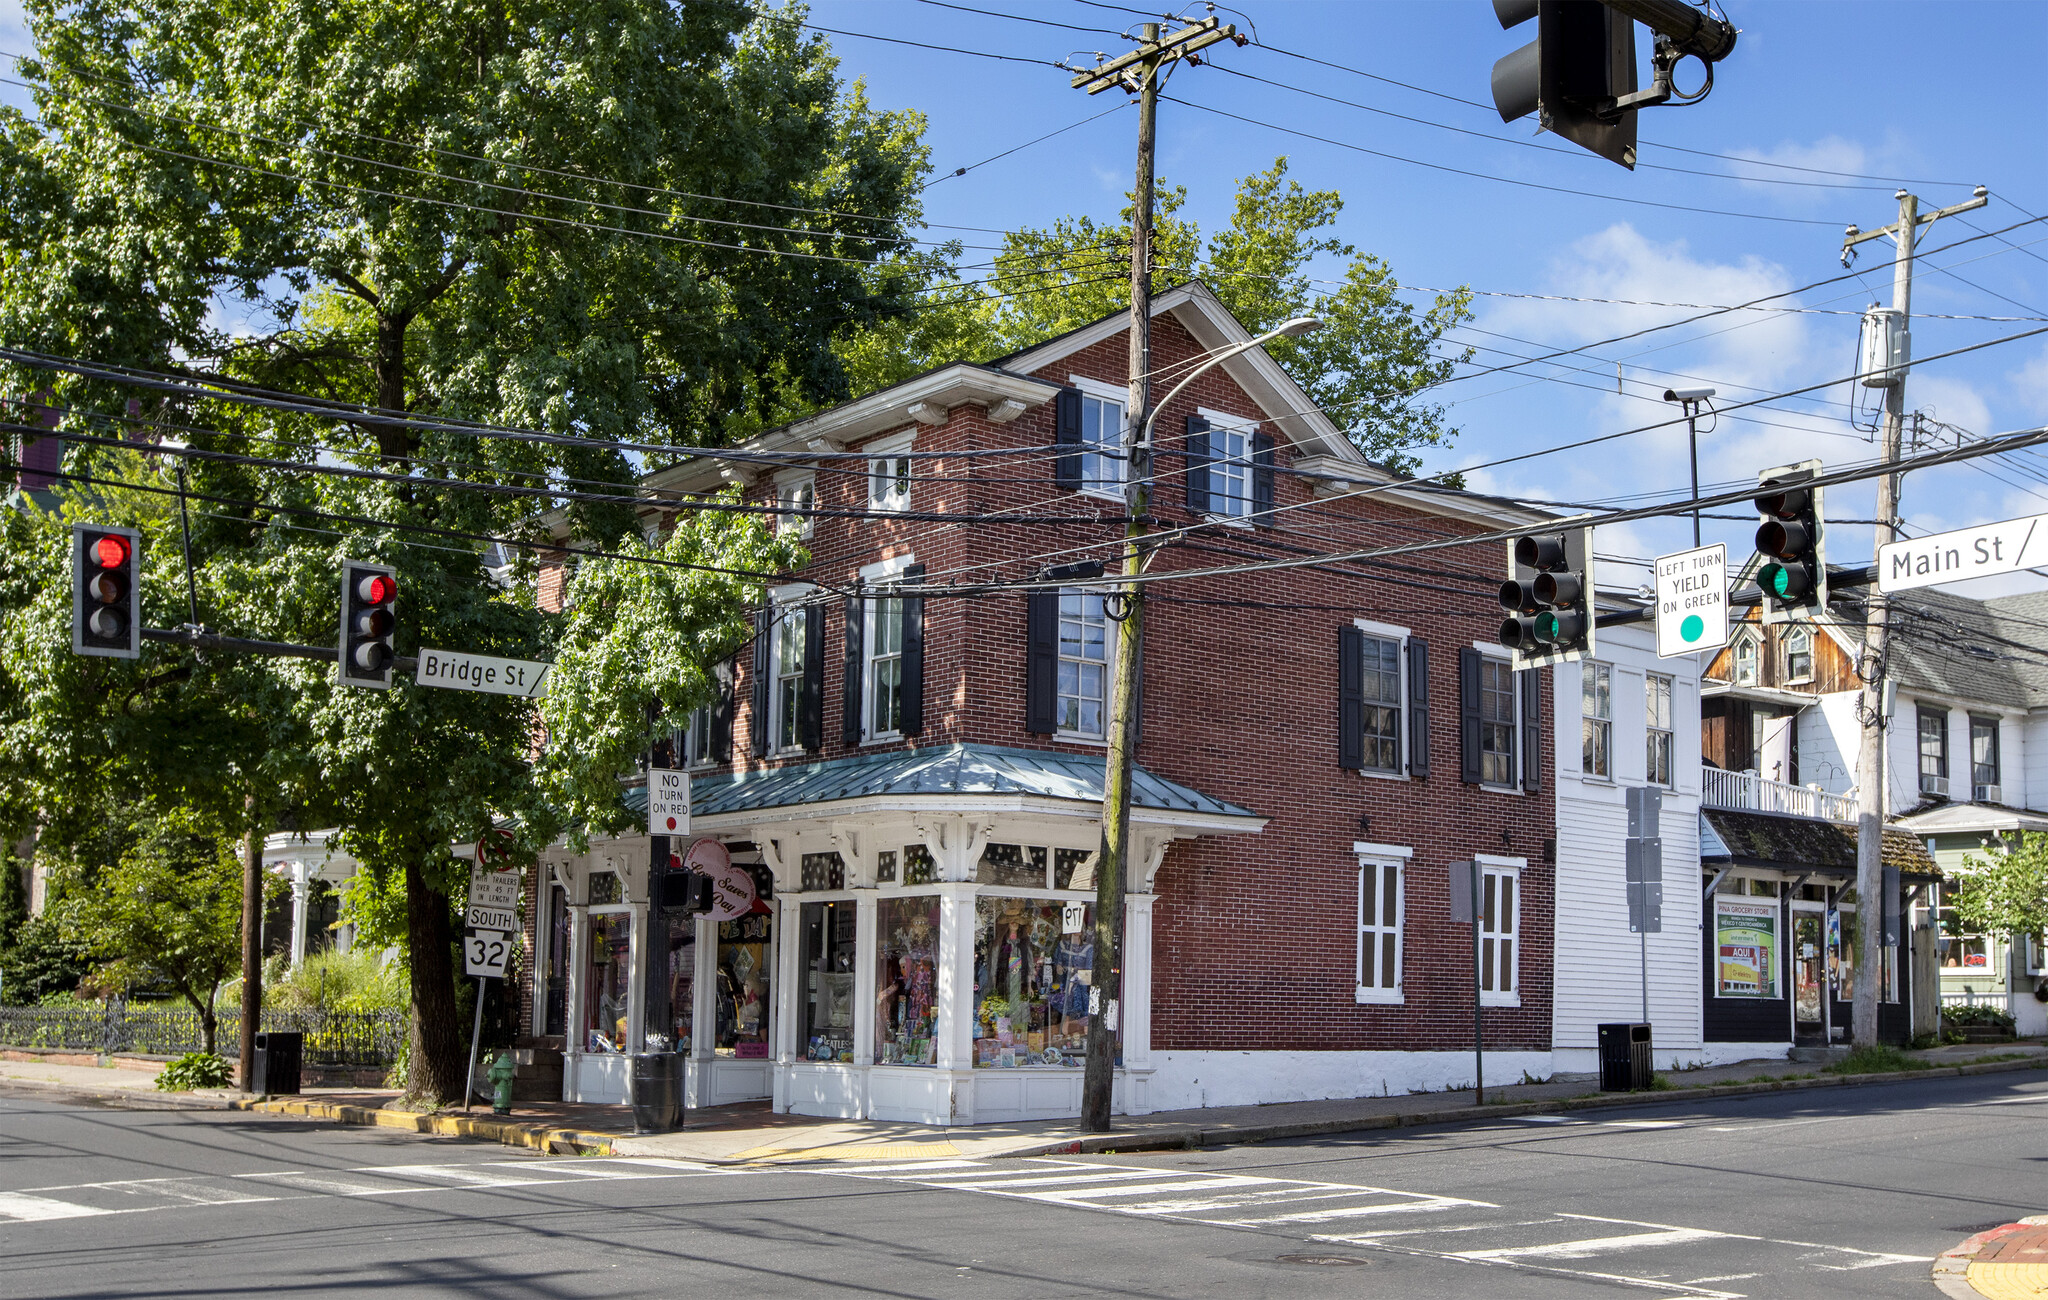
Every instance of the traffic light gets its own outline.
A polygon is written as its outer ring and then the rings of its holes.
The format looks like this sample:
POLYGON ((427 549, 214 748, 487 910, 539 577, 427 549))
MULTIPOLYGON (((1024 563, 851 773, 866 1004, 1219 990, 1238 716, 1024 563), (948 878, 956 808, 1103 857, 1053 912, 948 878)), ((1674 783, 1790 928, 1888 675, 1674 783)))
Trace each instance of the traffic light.
POLYGON ((339 680, 342 684, 383 690, 391 686, 396 624, 395 611, 397 592, 394 569, 353 561, 344 561, 339 656, 339 680))
POLYGON ((1829 596, 1824 551, 1823 489, 1809 484, 1823 468, 1820 460, 1813 460, 1762 472, 1755 504, 1762 518, 1755 537, 1756 549, 1765 561, 1756 576, 1763 595, 1765 622, 1771 622, 1801 610, 1814 614, 1825 610, 1829 596))
POLYGON ((695 914, 710 912, 714 906, 712 877, 683 869, 681 856, 671 855, 668 869, 655 873, 653 900, 656 910, 685 912, 695 914))
POLYGON ((140 608, 140 533, 131 529, 75 523, 74 528, 74 590, 71 645, 75 654, 133 659, 139 658, 140 608))
POLYGON ((1501 625, 1500 642, 1512 651, 1517 670, 1575 660, 1594 653, 1594 577, 1590 528, 1551 533, 1530 534, 1514 539, 1509 545, 1509 576, 1500 589, 1500 603, 1507 616, 1501 625))
POLYGON ((1495 13, 1503 28, 1510 28, 1533 18, 1537 21, 1537 40, 1495 62, 1491 80, 1493 99, 1504 122, 1536 112, 1542 127, 1631 170, 1635 167, 1637 135, 1635 108, 1617 109, 1616 101, 1637 91, 1634 22, 1595 0, 1494 0, 1495 13))

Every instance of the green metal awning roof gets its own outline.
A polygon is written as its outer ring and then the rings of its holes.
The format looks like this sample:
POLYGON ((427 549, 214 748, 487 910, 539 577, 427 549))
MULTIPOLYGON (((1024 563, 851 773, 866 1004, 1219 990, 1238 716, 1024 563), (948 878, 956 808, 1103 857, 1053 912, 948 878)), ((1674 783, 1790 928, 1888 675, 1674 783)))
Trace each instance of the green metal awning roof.
MULTIPOLYGON (((711 816, 884 796, 966 795, 1039 797, 1088 803, 1101 802, 1105 762, 1098 756, 973 744, 956 744, 930 749, 876 753, 818 763, 696 777, 692 784, 693 816, 711 816)), ((1211 797, 1136 767, 1131 781, 1134 808, 1212 816, 1255 818, 1251 810, 1211 797)), ((645 807, 645 791, 636 789, 629 792, 627 803, 636 810, 645 807)))

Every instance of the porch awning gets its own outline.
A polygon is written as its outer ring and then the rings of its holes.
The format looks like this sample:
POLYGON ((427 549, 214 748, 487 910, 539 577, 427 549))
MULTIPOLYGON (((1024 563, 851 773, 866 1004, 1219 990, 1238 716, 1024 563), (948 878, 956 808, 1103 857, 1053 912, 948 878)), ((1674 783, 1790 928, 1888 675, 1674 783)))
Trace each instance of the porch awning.
MULTIPOLYGON (((1700 848, 1702 865, 1711 868, 1728 865, 1854 877, 1857 861, 1857 832, 1856 827, 1817 819, 1729 809, 1701 809, 1700 848)), ((1885 865, 1895 867, 1906 877, 1938 878, 1941 871, 1918 838, 1896 827, 1885 828, 1881 853, 1885 865)))
MULTIPOLYGON (((974 744, 956 744, 937 748, 863 755, 818 763, 698 777, 692 782, 693 816, 713 816, 880 797, 967 796, 1050 799, 1099 805, 1103 791, 1104 759, 1099 756, 974 744)), ((1135 809, 1210 818, 1260 819, 1251 811, 1136 767, 1131 781, 1135 809)), ((635 790, 628 795, 629 806, 644 808, 645 791, 635 790)))

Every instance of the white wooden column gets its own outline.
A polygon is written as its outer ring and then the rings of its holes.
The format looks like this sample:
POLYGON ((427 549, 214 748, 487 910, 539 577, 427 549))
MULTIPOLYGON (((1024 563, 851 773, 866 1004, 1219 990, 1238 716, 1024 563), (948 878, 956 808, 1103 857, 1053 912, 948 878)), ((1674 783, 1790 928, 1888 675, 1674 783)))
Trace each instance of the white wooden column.
POLYGON ((855 975, 853 1038, 853 1061, 856 1066, 872 1065, 875 1057, 876 990, 878 898, 871 888, 855 893, 856 921, 855 975))
POLYGON ((1124 973, 1120 1006, 1123 1023, 1123 1057, 1125 1070, 1147 1070, 1152 1068, 1150 1045, 1150 1023, 1152 972, 1152 930, 1154 894, 1128 894, 1125 903, 1126 929, 1124 941, 1124 973))
POLYGON ((311 865, 303 861, 294 861, 288 864, 292 897, 291 947, 290 965, 296 966, 305 960, 309 943, 309 919, 311 865))
POLYGON ((566 967, 566 1049, 572 1053, 581 1053, 588 1049, 588 1027, 585 1017, 585 990, 589 961, 589 925, 587 904, 573 902, 568 908, 570 916, 569 949, 566 967))
POLYGON ((937 982, 937 1012, 935 1065, 941 1069, 972 1069, 972 1015, 974 942, 973 937, 975 898, 972 885, 946 884, 937 888, 941 904, 937 982))
MULTIPOLYGON (((693 977, 691 1016, 692 1031, 691 1060, 709 1061, 715 1057, 718 922, 707 913, 694 917, 696 929, 696 963, 693 977)), ((774 996, 771 991, 771 1011, 774 996)))
POLYGON ((643 902, 632 906, 629 925, 630 947, 628 958, 628 1022, 625 1051, 629 1053, 639 1053, 645 1050, 645 1020, 647 997, 647 956, 651 935, 648 905, 643 902))

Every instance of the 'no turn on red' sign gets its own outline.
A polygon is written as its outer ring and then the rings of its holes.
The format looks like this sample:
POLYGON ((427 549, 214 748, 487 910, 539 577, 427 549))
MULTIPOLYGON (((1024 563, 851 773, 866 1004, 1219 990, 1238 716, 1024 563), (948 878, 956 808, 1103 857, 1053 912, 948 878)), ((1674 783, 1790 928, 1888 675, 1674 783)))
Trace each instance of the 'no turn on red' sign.
POLYGON ((648 834, 653 835, 687 835, 689 831, 691 807, 691 782, 687 771, 650 767, 646 788, 648 799, 648 834))

